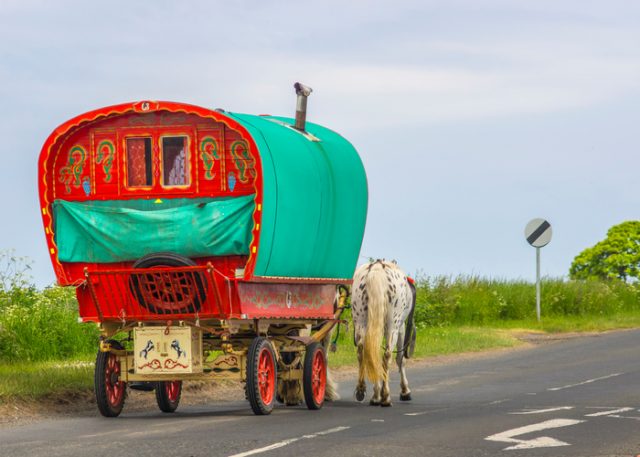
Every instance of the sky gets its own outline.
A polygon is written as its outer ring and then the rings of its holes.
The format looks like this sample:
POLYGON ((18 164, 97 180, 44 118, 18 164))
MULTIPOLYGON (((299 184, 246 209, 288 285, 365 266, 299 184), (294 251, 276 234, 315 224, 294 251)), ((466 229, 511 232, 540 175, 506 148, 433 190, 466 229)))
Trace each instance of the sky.
POLYGON ((368 175, 369 211, 361 258, 394 258, 413 275, 475 275, 494 278, 535 279, 535 250, 525 242, 524 227, 531 218, 543 217, 553 225, 553 240, 542 251, 542 275, 564 277, 577 253, 603 239, 609 226, 638 218, 640 196, 636 188, 640 159, 640 3, 633 1, 462 0, 432 1, 184 1, 112 1, 107 2, 3 0, 0 4, 0 202, 0 250, 31 258, 33 280, 41 287, 54 282, 40 219, 37 190, 37 159, 44 140, 58 125, 81 113, 107 105, 144 99, 177 101, 237 112, 294 116, 295 105, 294 82, 301 81, 315 90, 308 101, 308 120, 330 127, 350 140, 361 155, 368 175))

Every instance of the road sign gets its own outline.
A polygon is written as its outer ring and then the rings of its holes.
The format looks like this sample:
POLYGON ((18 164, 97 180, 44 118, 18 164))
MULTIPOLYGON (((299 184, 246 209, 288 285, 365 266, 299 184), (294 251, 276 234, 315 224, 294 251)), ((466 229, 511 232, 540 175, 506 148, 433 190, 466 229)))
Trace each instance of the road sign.
POLYGON ((528 243, 532 246, 538 248, 544 247, 551 241, 552 233, 552 229, 550 223, 544 219, 540 218, 537 218, 530 221, 525 228, 525 237, 528 243))
POLYGON ((537 218, 530 221, 525 228, 525 237, 527 242, 532 246, 536 248, 536 310, 538 323, 540 320, 540 303, 541 299, 540 284, 540 248, 544 247, 551 241, 552 233, 551 224, 546 220, 541 218, 537 218))

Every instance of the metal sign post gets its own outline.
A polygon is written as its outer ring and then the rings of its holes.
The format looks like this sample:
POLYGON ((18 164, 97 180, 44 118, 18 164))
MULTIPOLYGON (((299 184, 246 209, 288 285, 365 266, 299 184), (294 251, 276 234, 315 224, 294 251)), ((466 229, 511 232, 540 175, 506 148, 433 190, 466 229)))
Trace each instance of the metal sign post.
POLYGON ((550 223, 544 219, 537 218, 530 221, 525 228, 525 237, 527 242, 532 246, 536 248, 536 311, 538 323, 541 319, 541 298, 540 259, 540 249, 545 246, 551 241, 552 233, 552 229, 550 223))

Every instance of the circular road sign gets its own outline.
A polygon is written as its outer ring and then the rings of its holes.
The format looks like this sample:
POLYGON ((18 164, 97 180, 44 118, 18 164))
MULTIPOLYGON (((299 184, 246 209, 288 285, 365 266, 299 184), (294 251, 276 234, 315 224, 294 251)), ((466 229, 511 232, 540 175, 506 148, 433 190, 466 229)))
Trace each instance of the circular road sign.
POLYGON ((525 228, 525 237, 528 243, 532 246, 538 248, 544 247, 551 241, 552 235, 552 229, 550 223, 546 220, 541 218, 537 218, 530 221, 525 228))

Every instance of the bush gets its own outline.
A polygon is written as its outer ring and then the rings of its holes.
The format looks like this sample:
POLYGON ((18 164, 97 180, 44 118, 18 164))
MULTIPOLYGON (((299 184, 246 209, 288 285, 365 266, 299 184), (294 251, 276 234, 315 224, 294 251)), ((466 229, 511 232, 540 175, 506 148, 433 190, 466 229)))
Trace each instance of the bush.
MULTIPOLYGON (((428 327, 448 325, 480 325, 498 321, 512 320, 535 319, 535 284, 520 280, 494 280, 476 277, 452 277, 418 278, 417 285, 416 322, 419 327, 428 327)), ((541 287, 543 315, 559 317, 566 316, 609 316, 622 312, 640 310, 639 295, 640 289, 637 283, 631 284, 615 280, 604 281, 594 280, 570 281, 548 278, 543 280, 541 287)))
POLYGON ((39 292, 32 286, 28 287, 15 287, 9 290, 0 290, 0 362, 34 361, 57 360, 85 358, 95 353, 98 339, 98 332, 95 326, 78 324, 77 303, 73 288, 52 287, 39 292))

